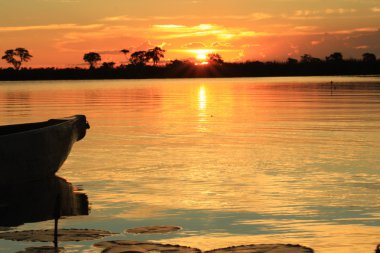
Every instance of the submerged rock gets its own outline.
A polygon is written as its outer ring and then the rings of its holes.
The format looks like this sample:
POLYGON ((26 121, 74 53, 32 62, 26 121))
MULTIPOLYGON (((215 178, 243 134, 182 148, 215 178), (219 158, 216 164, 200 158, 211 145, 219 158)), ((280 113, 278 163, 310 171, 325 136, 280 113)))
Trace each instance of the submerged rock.
POLYGON ((254 244, 250 245, 247 245, 235 246, 207 251, 203 252, 206 253, 314 253, 313 249, 299 245, 285 244, 259 244, 255 245, 254 244))
POLYGON ((60 248, 56 248, 52 246, 43 246, 39 247, 31 247, 27 248, 23 251, 19 251, 15 253, 63 253, 65 252, 64 248, 58 247, 60 248))
MULTIPOLYGON (((31 230, 8 232, 0 233, 0 239, 12 240, 19 241, 27 241, 50 242, 54 242, 54 232, 53 228, 48 230, 31 230)), ((75 241, 92 240, 102 238, 106 236, 112 235, 112 233, 108 231, 101 230, 87 229, 58 229, 58 242, 67 241, 75 241)))

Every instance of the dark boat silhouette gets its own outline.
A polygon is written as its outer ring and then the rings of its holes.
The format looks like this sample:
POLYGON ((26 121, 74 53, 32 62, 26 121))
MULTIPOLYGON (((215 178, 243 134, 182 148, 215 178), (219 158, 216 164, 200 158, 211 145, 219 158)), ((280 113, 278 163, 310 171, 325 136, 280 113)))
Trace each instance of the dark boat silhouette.
POLYGON ((18 181, 18 183, 35 180, 51 176, 60 168, 68 156, 74 143, 80 140, 84 137, 89 126, 84 115, 76 115, 70 117, 58 119, 52 119, 42 122, 13 125, 0 126, 0 185, 12 184, 18 181))
POLYGON ((74 187, 64 179, 59 177, 53 176, 46 179, 0 187, 0 227, 9 227, 18 226, 27 223, 45 221, 59 218, 63 216, 89 215, 89 204, 87 195, 82 192, 75 191, 74 187))

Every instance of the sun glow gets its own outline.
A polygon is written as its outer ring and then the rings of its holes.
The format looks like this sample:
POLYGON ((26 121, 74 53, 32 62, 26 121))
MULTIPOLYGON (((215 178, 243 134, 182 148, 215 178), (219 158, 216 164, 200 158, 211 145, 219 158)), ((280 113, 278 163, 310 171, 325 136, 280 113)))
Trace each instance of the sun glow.
POLYGON ((194 64, 197 66, 202 66, 207 65, 210 63, 206 61, 202 61, 204 62, 199 62, 201 63, 197 62, 194 64))
POLYGON ((196 56, 197 59, 201 60, 205 60, 207 57, 208 56, 204 53, 198 53, 196 56))
POLYGON ((187 51, 191 52, 189 53, 195 54, 195 58, 200 61, 203 61, 207 59, 207 56, 210 52, 211 53, 212 50, 208 49, 192 49, 187 51))

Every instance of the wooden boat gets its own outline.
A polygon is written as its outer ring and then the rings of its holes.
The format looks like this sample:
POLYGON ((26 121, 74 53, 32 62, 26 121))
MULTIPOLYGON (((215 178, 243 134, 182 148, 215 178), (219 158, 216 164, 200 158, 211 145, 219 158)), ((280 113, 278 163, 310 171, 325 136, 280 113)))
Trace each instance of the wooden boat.
POLYGON ((45 178, 54 175, 64 162, 68 156, 74 143, 80 140, 84 137, 89 126, 84 115, 77 115, 59 119, 51 119, 44 122, 30 123, 14 125, 0 126, 0 185, 19 183, 45 178))

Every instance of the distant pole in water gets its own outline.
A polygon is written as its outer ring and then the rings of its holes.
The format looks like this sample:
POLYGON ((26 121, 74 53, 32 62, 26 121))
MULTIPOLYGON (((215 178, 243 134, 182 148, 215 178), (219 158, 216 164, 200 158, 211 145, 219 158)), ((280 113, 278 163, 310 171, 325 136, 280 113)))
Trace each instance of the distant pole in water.
POLYGON ((61 198, 59 194, 58 194, 56 198, 56 204, 55 202, 53 217, 54 215, 54 246, 56 250, 58 247, 58 221, 61 215, 61 198))
MULTIPOLYGON (((335 91, 336 87, 333 83, 333 81, 330 81, 330 85, 331 95, 332 95, 333 88, 335 91)), ((379 251, 379 253, 380 253, 380 252, 379 251)))

